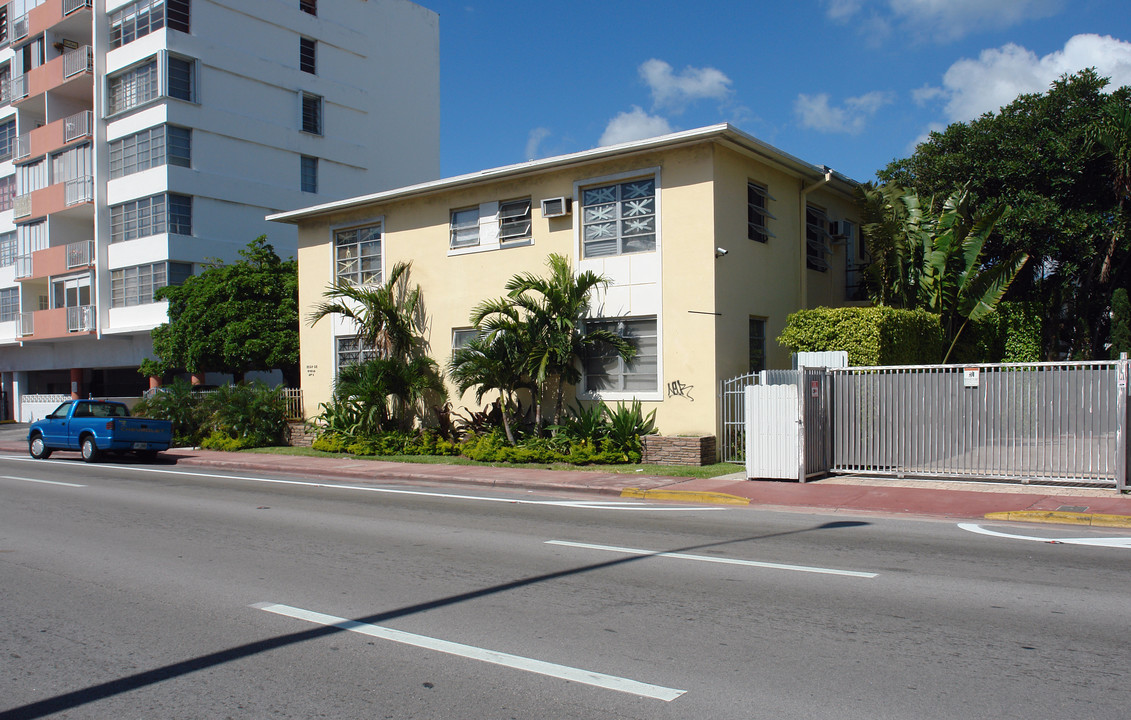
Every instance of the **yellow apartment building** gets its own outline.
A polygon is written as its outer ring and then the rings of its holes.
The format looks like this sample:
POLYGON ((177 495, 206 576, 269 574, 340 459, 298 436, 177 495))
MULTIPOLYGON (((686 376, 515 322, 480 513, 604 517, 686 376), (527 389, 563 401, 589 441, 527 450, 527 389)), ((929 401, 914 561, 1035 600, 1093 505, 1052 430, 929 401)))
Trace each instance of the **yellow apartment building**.
MULTIPOLYGON (((377 282, 396 261, 412 262, 411 282, 421 286, 427 317, 426 337, 432 357, 445 368, 454 347, 471 336, 470 312, 481 300, 503 296, 506 281, 520 271, 543 275, 548 254, 570 257, 575 271, 591 270, 608 278, 608 286, 592 299, 591 323, 609 323, 631 338, 639 350, 635 361, 589 364, 576 394, 579 400, 642 401, 646 412, 656 408, 657 425, 664 435, 718 435, 720 381, 755 370, 790 367, 790 350, 775 343, 788 314, 802 308, 843 305, 854 299, 863 256, 853 195, 855 182, 831 170, 801 161, 725 123, 643 140, 487 170, 271 215, 268 220, 297 224, 302 384, 307 415, 330 399, 337 368, 360 357, 355 328, 331 317, 311 326, 306 319, 331 282, 377 282)), ((473 392, 462 397, 450 390, 455 406, 475 407, 473 392)))

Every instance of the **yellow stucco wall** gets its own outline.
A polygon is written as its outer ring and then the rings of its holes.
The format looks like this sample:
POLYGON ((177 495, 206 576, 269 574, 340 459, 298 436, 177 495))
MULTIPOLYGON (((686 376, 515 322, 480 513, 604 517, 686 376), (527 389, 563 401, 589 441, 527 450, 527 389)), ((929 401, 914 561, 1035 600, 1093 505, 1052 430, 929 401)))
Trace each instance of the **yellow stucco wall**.
MULTIPOLYGON (((703 142, 688 146, 652 150, 634 155, 547 169, 504 181, 489 181, 386 202, 299 223, 299 300, 303 318, 300 334, 305 408, 311 417, 330 396, 334 372, 334 322, 327 318, 312 327, 306 319, 333 277, 332 229, 384 219, 383 253, 386 272, 397 261, 412 262, 411 281, 421 286, 428 319, 426 335, 432 356, 443 368, 449 360, 452 329, 468 327, 470 310, 481 300, 503 296, 505 281, 518 272, 544 273, 546 255, 556 252, 570 258, 576 268, 590 264, 579 260, 578 182, 658 171, 659 215, 658 263, 638 263, 635 267, 658 267, 658 279, 614 263, 613 286, 630 284, 642 307, 656 306, 661 352, 659 388, 642 399, 646 410, 656 409, 658 426, 664 434, 716 434, 718 381, 747 371, 749 316, 767 317, 768 367, 788 367, 790 355, 773 341, 784 326, 785 316, 798 307, 799 245, 799 178, 715 143, 703 142), (531 196, 533 244, 458 255, 449 254, 449 222, 452 209, 531 196), (746 239, 746 184, 749 179, 766 185, 775 199, 768 208, 777 218, 771 227, 777 237, 764 244, 746 239), (574 197, 573 213, 563 218, 542 218, 540 200, 560 196, 574 197), (652 280, 658 280, 657 300, 647 293, 652 280), (715 247, 727 248, 727 256, 715 258, 715 247)), ((839 304, 830 299, 843 292, 843 264, 824 280, 839 276, 841 285, 809 281, 809 304, 839 304)), ((453 405, 475 407, 473 391, 461 398, 451 389, 453 405)), ((840 212, 840 198, 818 194, 822 204, 840 212)))

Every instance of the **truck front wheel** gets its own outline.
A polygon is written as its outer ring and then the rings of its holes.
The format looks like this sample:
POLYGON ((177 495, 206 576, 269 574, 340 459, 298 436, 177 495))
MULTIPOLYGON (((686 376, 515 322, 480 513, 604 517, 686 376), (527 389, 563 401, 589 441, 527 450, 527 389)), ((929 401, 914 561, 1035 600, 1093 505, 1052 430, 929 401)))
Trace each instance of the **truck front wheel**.
POLYGON ((43 440, 42 435, 36 434, 29 440, 29 454, 36 459, 45 459, 49 458, 52 452, 46 445, 43 440))
POLYGON ((87 435, 82 438, 81 443, 81 453, 84 461, 90 463, 96 462, 99 458, 100 453, 94 440, 93 436, 87 435))

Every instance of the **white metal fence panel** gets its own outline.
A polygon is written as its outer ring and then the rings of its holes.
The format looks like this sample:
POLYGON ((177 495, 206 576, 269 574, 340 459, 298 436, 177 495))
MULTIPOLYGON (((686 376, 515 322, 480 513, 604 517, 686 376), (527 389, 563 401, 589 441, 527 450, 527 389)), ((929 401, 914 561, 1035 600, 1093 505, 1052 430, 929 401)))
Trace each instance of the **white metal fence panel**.
POLYGON ((1117 387, 1117 362, 949 366, 923 366, 833 369, 832 472, 935 476, 966 476, 1009 479, 1033 479, 1105 484, 1122 481, 1121 431, 1127 418, 1119 418, 1120 393, 1126 393, 1126 382, 1117 387))
POLYGON ((776 385, 755 385, 746 387, 744 393, 745 423, 745 459, 747 478, 798 479, 800 471, 799 436, 800 419, 797 386, 793 384, 776 385))

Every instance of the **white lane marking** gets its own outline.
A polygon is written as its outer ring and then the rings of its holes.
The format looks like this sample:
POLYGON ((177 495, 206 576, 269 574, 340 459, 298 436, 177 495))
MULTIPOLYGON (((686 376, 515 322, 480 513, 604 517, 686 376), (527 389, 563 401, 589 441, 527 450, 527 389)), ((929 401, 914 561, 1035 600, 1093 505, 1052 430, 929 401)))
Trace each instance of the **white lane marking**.
POLYGON ((1067 544, 1100 547, 1107 547, 1127 549, 1131 549, 1131 537, 1093 538, 1061 538, 1039 537, 1004 533, 983 528, 979 525, 970 523, 960 523, 956 526, 962 529, 974 533, 1003 538, 1033 541, 1054 544, 1067 544))
MULTIPOLYGON (((545 501, 421 491, 404 490, 345 484, 221 474, 187 471, 166 470, 148 467, 102 463, 98 467, 162 474, 232 480, 243 480, 263 483, 351 490, 376 493, 467 500, 513 504, 549 506, 604 510, 627 511, 676 512, 713 510, 725 510, 721 507, 673 506, 642 503, 607 501, 545 501)), ((0 457, 4 459, 33 462, 44 462, 22 457, 0 457)), ((69 467, 72 463, 62 463, 60 467, 69 467)))
POLYGON ((36 483, 56 485, 71 487, 86 487, 86 485, 65 482, 57 481, 53 481, 14 476, 2 475, 1 478, 36 483))
POLYGON ((686 691, 641 682, 629 679, 452 642, 284 605, 264 602, 250 606, 269 612, 326 626, 335 627, 386 640, 539 674, 669 702, 683 695, 686 691))
POLYGON ((872 578, 877 577, 878 573, 843 570, 817 567, 784 564, 747 560, 704 556, 680 553, 654 551, 641 549, 580 543, 568 541, 550 540, 545 544, 617 552, 628 554, 675 558, 715 563, 739 565, 769 569, 774 569, 865 578, 872 578))

